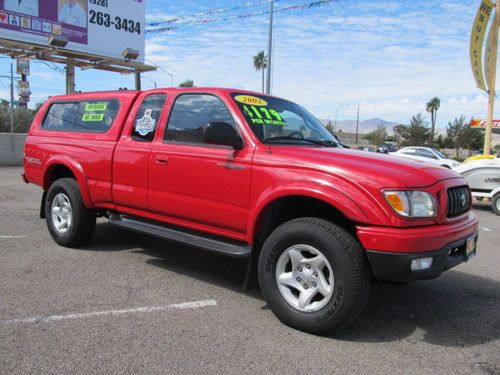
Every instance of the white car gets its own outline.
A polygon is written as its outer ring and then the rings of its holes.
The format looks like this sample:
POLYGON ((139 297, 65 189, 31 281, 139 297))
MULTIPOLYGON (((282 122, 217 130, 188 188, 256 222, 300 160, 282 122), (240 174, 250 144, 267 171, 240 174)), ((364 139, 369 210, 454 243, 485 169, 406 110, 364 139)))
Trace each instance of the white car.
POLYGON ((447 157, 437 150, 432 148, 424 147, 404 147, 397 151, 389 153, 391 155, 397 156, 418 161, 430 163, 442 166, 451 169, 461 164, 454 160, 447 157))

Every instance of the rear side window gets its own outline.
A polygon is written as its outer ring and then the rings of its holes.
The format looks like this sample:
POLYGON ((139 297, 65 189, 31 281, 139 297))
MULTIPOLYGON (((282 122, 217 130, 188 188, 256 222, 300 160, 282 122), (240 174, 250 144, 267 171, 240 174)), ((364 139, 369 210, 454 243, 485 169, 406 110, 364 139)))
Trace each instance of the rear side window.
POLYGON ((151 142, 154 138, 158 122, 160 118, 165 101, 167 97, 165 94, 151 94, 144 99, 137 114, 132 131, 132 139, 136 141, 151 142))
POLYGON ((236 125, 230 113, 223 102, 218 98, 212 95, 204 94, 185 94, 178 97, 175 102, 172 110, 165 135, 165 140, 174 142, 198 144, 204 144, 204 131, 209 122, 226 122, 236 129, 236 125))
POLYGON ((48 130, 72 132, 97 133, 104 133, 108 131, 114 121, 119 109, 119 101, 114 98, 109 100, 92 100, 68 102, 53 103, 49 109, 42 124, 42 128, 48 130))

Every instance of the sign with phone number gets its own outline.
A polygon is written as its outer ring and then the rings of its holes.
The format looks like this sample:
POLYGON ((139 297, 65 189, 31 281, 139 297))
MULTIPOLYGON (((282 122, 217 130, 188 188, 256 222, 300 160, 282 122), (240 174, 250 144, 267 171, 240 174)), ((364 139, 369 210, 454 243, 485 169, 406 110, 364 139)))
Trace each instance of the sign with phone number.
POLYGON ((0 33, 2 38, 25 43, 46 45, 48 37, 52 34, 65 36, 68 40, 65 50, 94 55, 106 58, 122 59, 122 52, 128 48, 139 51, 138 62, 144 62, 145 37, 144 33, 145 21, 145 0, 79 0, 75 2, 68 0, 31 0, 27 1, 7 0, 0 0, 0 33))
POLYGON ((144 62, 144 50, 145 2, 136 0, 89 0, 88 16, 89 38, 89 44, 93 44, 101 50, 112 52, 113 57, 122 58, 122 52, 128 48, 138 50, 140 54, 138 61, 144 62))

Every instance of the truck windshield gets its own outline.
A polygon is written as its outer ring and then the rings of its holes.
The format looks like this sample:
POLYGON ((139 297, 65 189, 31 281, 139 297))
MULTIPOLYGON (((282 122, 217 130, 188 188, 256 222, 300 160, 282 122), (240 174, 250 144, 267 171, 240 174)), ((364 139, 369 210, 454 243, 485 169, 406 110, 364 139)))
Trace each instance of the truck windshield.
POLYGON ((289 101, 272 97, 256 95, 251 95, 235 93, 233 97, 252 130, 263 143, 270 144, 315 145, 319 145, 329 147, 342 147, 322 124, 321 122, 299 105, 289 101))

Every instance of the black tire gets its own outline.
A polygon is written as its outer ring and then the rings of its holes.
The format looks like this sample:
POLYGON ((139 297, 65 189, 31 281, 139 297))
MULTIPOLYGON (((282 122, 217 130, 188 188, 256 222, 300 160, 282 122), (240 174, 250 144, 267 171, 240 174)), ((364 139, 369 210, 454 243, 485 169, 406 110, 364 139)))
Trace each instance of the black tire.
POLYGON ((492 202, 492 208, 495 214, 500 216, 500 194, 497 194, 493 197, 492 202))
POLYGON ((72 248, 80 246, 90 240, 94 232, 96 224, 96 214, 94 210, 89 209, 84 206, 80 190, 77 181, 71 178, 63 178, 55 181, 50 187, 46 195, 45 208, 45 215, 48 229, 52 237, 59 245, 72 248), (52 213, 52 204, 55 197, 61 194, 69 199, 71 207, 71 214, 72 220, 65 233, 61 233, 56 227, 52 213))
POLYGON ((363 309, 369 296, 371 282, 372 278, 364 251, 355 238, 343 229, 326 220, 316 218, 304 217, 286 222, 273 231, 264 243, 259 259, 258 272, 260 287, 263 295, 274 314, 285 324, 303 331, 313 333, 324 333, 344 327, 356 319, 363 309), (322 254, 330 264, 332 269, 334 278, 333 293, 325 306, 315 311, 302 311, 294 306, 285 299, 279 289, 276 277, 277 262, 281 255, 292 246, 302 244, 312 246, 322 254))

